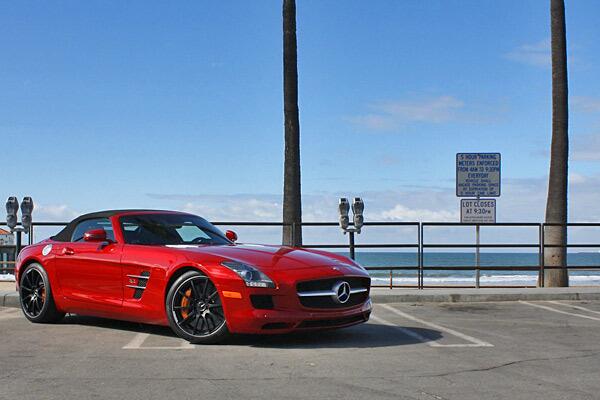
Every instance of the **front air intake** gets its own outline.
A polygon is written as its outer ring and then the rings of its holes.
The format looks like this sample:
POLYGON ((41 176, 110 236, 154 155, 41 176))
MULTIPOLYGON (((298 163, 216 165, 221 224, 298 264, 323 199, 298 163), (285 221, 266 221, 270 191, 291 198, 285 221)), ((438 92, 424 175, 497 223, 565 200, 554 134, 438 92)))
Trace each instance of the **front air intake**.
POLYGON ((253 307, 256 309, 272 309, 274 308, 273 297, 270 295, 250 295, 250 299, 253 307))

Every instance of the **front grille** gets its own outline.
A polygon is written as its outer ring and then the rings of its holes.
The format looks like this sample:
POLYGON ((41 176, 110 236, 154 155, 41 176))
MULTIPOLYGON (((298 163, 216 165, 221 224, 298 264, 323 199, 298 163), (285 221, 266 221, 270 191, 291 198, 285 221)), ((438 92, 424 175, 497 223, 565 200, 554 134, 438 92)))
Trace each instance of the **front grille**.
POLYGON ((322 309, 324 308, 331 309, 346 308, 356 306, 366 301, 368 297, 368 292, 364 292, 351 295, 349 300, 345 303, 341 304, 334 301, 332 297, 328 296, 308 297, 300 297, 300 302, 304 307, 313 308, 318 308, 322 309))
POLYGON ((345 281, 349 283, 352 288, 370 288, 370 278, 366 277, 345 277, 341 276, 341 277, 330 278, 324 279, 299 282, 297 285, 297 292, 305 292, 326 290, 330 290, 337 282, 341 281, 345 281))
POLYGON ((340 281, 344 281, 350 284, 351 289, 368 289, 363 292, 351 294, 347 302, 343 303, 337 303, 331 295, 311 296, 299 296, 300 303, 305 307, 320 309, 334 309, 347 308, 359 305, 365 302, 369 298, 370 278, 366 277, 338 277, 297 283, 297 292, 302 293, 325 291, 331 291, 334 286, 340 281))
POLYGON ((326 328, 342 326, 357 323, 363 322, 367 320, 367 316, 362 314, 358 315, 347 317, 335 319, 321 320, 307 320, 302 322, 297 328, 326 328))

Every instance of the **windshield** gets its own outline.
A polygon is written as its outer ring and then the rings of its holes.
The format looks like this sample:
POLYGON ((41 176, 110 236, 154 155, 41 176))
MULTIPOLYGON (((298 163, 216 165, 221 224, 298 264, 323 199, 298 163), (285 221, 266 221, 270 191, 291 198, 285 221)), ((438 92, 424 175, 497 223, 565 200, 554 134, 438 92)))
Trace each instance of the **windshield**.
POLYGON ((191 245, 195 244, 210 245, 223 245, 231 243, 217 228, 202 218, 193 215, 175 214, 143 214, 139 215, 134 215, 124 216, 119 219, 125 242, 129 244, 148 245, 191 245))

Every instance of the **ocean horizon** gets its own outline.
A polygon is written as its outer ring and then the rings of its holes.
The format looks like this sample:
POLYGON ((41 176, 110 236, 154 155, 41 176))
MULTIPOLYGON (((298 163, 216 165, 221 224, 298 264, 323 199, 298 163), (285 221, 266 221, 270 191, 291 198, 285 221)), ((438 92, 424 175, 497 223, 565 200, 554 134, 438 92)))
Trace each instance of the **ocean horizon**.
MULTIPOLYGON (((356 261, 365 267, 414 266, 416 270, 401 270, 393 271, 393 284, 398 285, 417 285, 417 276, 418 254, 414 252, 356 252, 356 261)), ((509 270, 505 271, 480 271, 480 282, 482 286, 535 286, 537 282, 538 271, 530 271, 509 270)), ((516 253, 504 252, 500 253, 482 252, 480 256, 480 266, 538 267, 539 263, 539 253, 516 253)), ((424 285, 455 285, 459 286, 475 284, 475 271, 453 270, 425 270, 424 275, 424 285)), ((424 266, 444 266, 448 267, 469 266, 475 267, 475 252, 425 252, 424 257, 424 266)), ((569 270, 570 285, 600 285, 600 269, 569 270)), ((568 253, 567 260, 570 267, 600 266, 600 252, 568 253)), ((380 285, 388 285, 390 281, 390 275, 389 270, 368 271, 373 279, 373 284, 380 285)))

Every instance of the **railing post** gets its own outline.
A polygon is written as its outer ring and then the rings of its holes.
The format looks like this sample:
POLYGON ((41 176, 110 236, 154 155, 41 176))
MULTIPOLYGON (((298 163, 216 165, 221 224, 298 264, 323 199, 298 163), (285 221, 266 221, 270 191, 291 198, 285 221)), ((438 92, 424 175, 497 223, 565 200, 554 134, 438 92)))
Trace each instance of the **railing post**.
POLYGON ((541 222, 539 229, 539 245, 540 243, 539 252, 539 268, 540 266, 539 275, 539 283, 540 287, 544 288, 545 274, 545 224, 541 222))
POLYGON ((16 238, 15 253, 15 264, 22 246, 22 233, 20 230, 16 230, 15 233, 16 238))
POLYGON ((478 223, 476 226, 476 288, 479 289, 480 287, 480 226, 478 223))
POLYGON ((423 224, 419 221, 418 230, 418 289, 423 289, 424 283, 423 285, 423 280, 424 254, 423 241, 424 235, 424 231, 423 224))

